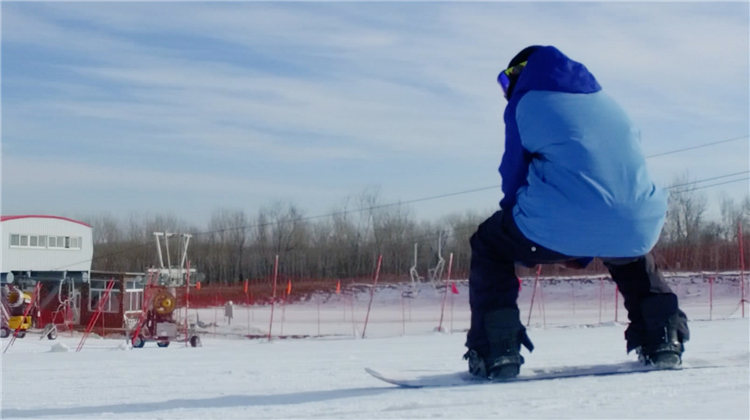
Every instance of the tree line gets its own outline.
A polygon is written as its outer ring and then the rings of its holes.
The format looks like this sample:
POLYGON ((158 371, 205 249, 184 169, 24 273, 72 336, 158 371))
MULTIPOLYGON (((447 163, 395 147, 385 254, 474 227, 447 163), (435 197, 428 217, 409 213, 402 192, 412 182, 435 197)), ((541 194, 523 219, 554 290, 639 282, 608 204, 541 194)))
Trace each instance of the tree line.
MULTIPOLYGON (((162 231, 193 234, 188 251, 190 264, 204 274, 208 284, 234 284, 247 279, 268 279, 272 274, 275 255, 279 255, 281 276, 305 279, 352 279, 372 276, 378 255, 383 254, 381 279, 409 279, 410 269, 414 266, 416 245, 416 271, 426 278, 430 270, 439 267, 440 255, 444 260, 443 273, 447 267, 449 255, 453 253, 452 278, 467 278, 470 260, 469 239, 481 222, 491 215, 491 210, 448 215, 436 221, 418 221, 408 206, 384 206, 377 189, 368 189, 348 198, 327 217, 310 218, 293 202, 278 202, 264 207, 252 216, 241 210, 217 209, 205 227, 199 228, 173 215, 133 216, 124 220, 105 214, 81 218, 92 225, 95 245, 92 269, 106 271, 141 271, 159 264, 153 232, 162 231)), ((720 198, 720 218, 711 220, 706 216, 708 201, 704 193, 694 191, 686 174, 672 182, 683 187, 670 189, 669 206, 666 222, 654 252, 661 267, 668 270, 736 270, 739 262, 738 225, 742 226, 746 241, 750 236, 750 196, 738 202, 727 196, 720 198)), ((568 274, 563 267, 545 265, 545 274, 568 274)), ((177 261, 177 241, 170 241, 171 261, 177 261)), ((604 267, 597 260, 585 271, 604 272, 604 267)), ((519 275, 531 275, 531 270, 519 268, 519 275)))

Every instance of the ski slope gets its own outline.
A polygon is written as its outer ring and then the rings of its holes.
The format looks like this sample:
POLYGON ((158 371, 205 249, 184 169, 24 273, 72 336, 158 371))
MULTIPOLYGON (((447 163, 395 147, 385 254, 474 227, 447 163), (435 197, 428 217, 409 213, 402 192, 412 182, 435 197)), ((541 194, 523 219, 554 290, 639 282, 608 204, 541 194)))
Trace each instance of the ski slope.
MULTIPOLYGON (((540 327, 565 327, 579 325, 596 325, 612 321, 627 322, 627 317, 622 298, 618 298, 614 283, 599 275, 590 277, 558 278, 545 278, 539 282, 532 311, 533 278, 525 280, 518 300, 523 322, 540 327)), ((445 302, 442 328, 456 332, 468 329, 470 325, 468 281, 458 281, 457 286, 458 294, 451 294, 444 300, 444 288, 435 289, 429 284, 421 284, 413 298, 402 299, 404 291, 410 290, 406 284, 380 284, 376 289, 366 332, 368 339, 422 334, 433 331, 440 324, 441 308, 445 302)), ((361 337, 370 298, 370 285, 355 285, 340 295, 325 292, 309 295, 290 305, 277 304, 274 313, 273 335, 361 337)), ((742 316, 739 305, 741 290, 739 273, 728 272, 719 274, 681 273, 667 273, 667 281, 679 298, 681 307, 692 320, 724 319, 742 316), (707 279, 710 275, 716 277, 716 282, 711 289, 707 279)), ((202 330, 209 335, 239 338, 246 335, 263 336, 268 334, 271 311, 268 305, 245 305, 241 302, 235 302, 233 322, 228 326, 223 307, 214 308, 190 309, 188 319, 192 325, 198 321, 208 326, 202 330)), ((184 310, 176 314, 180 320, 184 319, 184 310)))
MULTIPOLYGON (((691 322, 692 339, 687 345, 685 361, 712 361, 716 368, 602 377, 590 377, 510 384, 493 384, 455 388, 401 389, 376 380, 364 372, 365 367, 428 373, 439 373, 465 369, 463 334, 425 333, 419 335, 361 339, 333 338, 271 341, 206 338, 201 348, 188 348, 176 343, 163 350, 150 343, 143 349, 128 350, 122 340, 90 338, 82 352, 65 352, 65 346, 74 349, 79 339, 62 334, 55 343, 28 337, 17 342, 2 358, 2 418, 69 419, 223 419, 288 418, 622 418, 748 418, 750 325, 747 318, 691 322)), ((623 324, 609 323, 596 327, 532 327, 529 334, 537 348, 532 355, 525 353, 528 369, 626 362, 636 357, 624 353, 623 324)))

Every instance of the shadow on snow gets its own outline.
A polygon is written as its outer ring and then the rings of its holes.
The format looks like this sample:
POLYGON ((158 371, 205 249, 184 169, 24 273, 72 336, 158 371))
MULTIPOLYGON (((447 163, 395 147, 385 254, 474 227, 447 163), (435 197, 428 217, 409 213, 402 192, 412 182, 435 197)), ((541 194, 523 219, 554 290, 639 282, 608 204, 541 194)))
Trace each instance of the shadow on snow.
POLYGON ((371 388, 341 389, 334 390, 302 392, 286 394, 247 395, 235 395, 201 399, 176 399, 157 402, 135 403, 128 403, 94 406, 83 406, 64 408, 26 409, 3 409, 0 413, 1 418, 32 418, 48 416, 62 416, 91 415, 113 413, 117 414, 132 413, 141 413, 181 409, 202 409, 253 406, 267 406, 311 403, 339 399, 372 396, 394 391, 399 388, 373 387, 371 388))

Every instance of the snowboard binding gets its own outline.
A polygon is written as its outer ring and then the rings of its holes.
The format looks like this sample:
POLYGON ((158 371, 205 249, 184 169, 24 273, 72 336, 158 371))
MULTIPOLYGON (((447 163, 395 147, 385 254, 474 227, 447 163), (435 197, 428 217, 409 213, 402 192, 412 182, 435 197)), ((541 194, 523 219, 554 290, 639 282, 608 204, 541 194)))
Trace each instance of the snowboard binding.
POLYGON ((687 318, 683 312, 678 309, 676 296, 672 294, 660 294, 645 299, 641 305, 641 313, 644 321, 638 325, 631 324, 626 333, 626 339, 628 343, 628 351, 635 349, 640 362, 647 366, 653 366, 659 368, 673 368, 681 365, 682 361, 681 357, 684 350, 684 342, 689 339, 689 331, 687 327, 687 318))
POLYGON ((529 351, 533 351, 533 345, 526 333, 525 327, 520 323, 520 316, 518 308, 504 308, 484 314, 484 326, 489 344, 482 352, 472 348, 463 356, 469 363, 469 372, 473 375, 493 381, 498 381, 515 378, 520 373, 520 366, 524 363, 524 359, 520 354, 521 345, 525 346, 529 351))

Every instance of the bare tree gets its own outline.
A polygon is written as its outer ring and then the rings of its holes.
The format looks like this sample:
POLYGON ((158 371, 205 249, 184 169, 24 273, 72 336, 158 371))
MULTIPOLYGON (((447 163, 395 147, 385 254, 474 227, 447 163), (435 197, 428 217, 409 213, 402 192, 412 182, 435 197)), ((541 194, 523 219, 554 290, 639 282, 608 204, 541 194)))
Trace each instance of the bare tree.
POLYGON ((686 244, 694 244, 699 238, 704 214, 707 208, 707 200, 704 194, 695 192, 695 183, 691 181, 689 173, 685 172, 684 174, 675 178, 673 182, 670 190, 667 216, 665 224, 665 229, 669 235, 668 239, 674 242, 678 242, 686 244))

